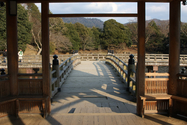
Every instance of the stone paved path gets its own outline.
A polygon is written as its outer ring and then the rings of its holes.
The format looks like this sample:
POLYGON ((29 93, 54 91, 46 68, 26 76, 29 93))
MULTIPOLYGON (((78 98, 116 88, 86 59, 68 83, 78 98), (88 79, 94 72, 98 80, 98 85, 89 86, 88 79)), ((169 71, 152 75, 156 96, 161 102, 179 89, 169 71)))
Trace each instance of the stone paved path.
POLYGON ((75 68, 67 79, 65 83, 63 84, 61 92, 56 95, 53 100, 52 109, 52 114, 58 114, 71 112, 76 113, 135 113, 136 111, 136 103, 132 102, 133 98, 132 96, 127 93, 125 89, 125 85, 121 82, 120 77, 118 77, 111 67, 103 62, 91 61, 83 61, 82 63, 75 68))

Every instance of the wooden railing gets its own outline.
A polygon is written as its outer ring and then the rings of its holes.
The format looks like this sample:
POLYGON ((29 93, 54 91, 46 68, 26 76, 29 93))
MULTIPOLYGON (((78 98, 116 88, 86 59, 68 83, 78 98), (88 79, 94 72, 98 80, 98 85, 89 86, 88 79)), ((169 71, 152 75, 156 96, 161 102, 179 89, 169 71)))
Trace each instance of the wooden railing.
MULTIPOLYGON (((169 60, 169 54, 145 54, 145 62, 147 63, 152 62, 156 63, 156 62, 160 63, 158 62, 167 62, 168 64, 169 60)), ((126 63, 128 62, 128 58, 129 54, 115 54, 115 56, 116 56, 122 60, 126 63)), ((181 54, 180 57, 180 63, 185 65, 186 63, 187 65, 187 55, 185 55, 181 54)), ((136 63, 137 61, 137 54, 134 54, 134 59, 136 63)))
POLYGON ((176 87, 177 91, 177 94, 172 96, 173 104, 173 114, 177 114, 184 115, 186 118, 187 114, 187 74, 181 74, 181 73, 177 75, 178 79, 177 88, 176 87))
POLYGON ((10 87, 8 77, 8 75, 0 75, 0 98, 6 97, 10 95, 10 87))
POLYGON ((18 89, 19 95, 23 96, 26 95, 35 95, 42 96, 43 92, 42 74, 40 73, 36 73, 38 74, 18 74, 18 87, 19 87, 18 89))
POLYGON ((138 96, 141 98, 142 102, 142 106, 141 113, 142 117, 144 117, 144 113, 169 113, 170 116, 171 110, 171 95, 168 95, 168 88, 169 77, 168 79, 169 74, 167 73, 145 73, 145 88, 144 95, 143 95, 138 96))
POLYGON ((178 77, 178 81, 177 92, 177 96, 183 97, 187 98, 187 89, 186 91, 187 85, 187 74, 179 74, 177 75, 178 77))
POLYGON ((104 54, 80 54, 80 57, 82 61, 95 61, 100 60, 101 61, 105 61, 105 59, 106 55, 104 54))
POLYGON ((110 54, 109 53, 106 57, 106 63, 110 64, 113 68, 114 66, 114 68, 122 79, 122 80, 125 84, 127 86, 127 90, 129 90, 132 94, 136 95, 136 79, 135 74, 136 74, 135 70, 128 68, 128 65, 125 63, 120 59, 114 55, 110 54))
POLYGON ((145 79, 145 95, 154 94, 167 94, 168 92, 167 85, 168 87, 169 77, 168 79, 169 75, 168 73, 145 73, 146 78, 145 79))
POLYGON ((3 69, 0 78, 0 117, 6 116, 9 115, 16 115, 16 116, 20 113, 39 113, 43 115, 45 118, 49 105, 48 101, 50 97, 52 98, 59 91, 61 86, 64 82, 73 68, 75 66, 80 63, 80 59, 79 55, 74 55, 68 58, 59 65, 58 65, 53 66, 53 68, 56 66, 57 69, 51 71, 51 82, 50 86, 51 90, 51 95, 47 96, 43 94, 44 89, 43 86, 42 73, 40 73, 34 72, 36 73, 23 74, 19 73, 18 76, 18 95, 12 96, 11 93, 9 79, 7 74, 6 76, 4 70, 3 69))
POLYGON ((53 63, 53 69, 55 70, 51 71, 51 98, 55 96, 54 95, 59 91, 61 91, 60 88, 61 86, 64 82, 73 68, 74 67, 79 64, 80 64, 80 56, 78 55, 72 55, 74 56, 70 57, 64 61, 64 62, 59 65, 58 65, 55 67, 53 63))
MULTIPOLYGON (((167 54, 146 54, 145 57, 145 65, 148 66, 156 65, 159 66, 168 66, 169 64, 169 55, 167 54)), ((38 67, 42 67, 41 63, 42 61, 42 56, 40 55, 24 55, 22 60, 20 61, 18 66, 21 68, 25 68, 32 67, 30 68, 38 67)), ((105 61, 106 59, 106 55, 104 54, 80 54, 80 57, 81 61, 98 61, 96 60, 105 61)), ((128 64, 129 54, 115 54, 116 58, 117 57, 125 63, 128 64)), ((180 58, 180 66, 187 66, 187 55, 182 55, 181 53, 180 58)), ((71 54, 67 55, 59 55, 58 58, 60 63, 61 63, 65 60, 73 55, 74 54, 71 54)), ((4 57, 0 57, 0 68, 6 68, 8 63, 4 62, 4 57)), ((134 54, 134 55, 135 65, 137 61, 137 54, 134 54)), ((50 55, 50 61, 52 64, 53 57, 52 59, 52 55, 50 55)))

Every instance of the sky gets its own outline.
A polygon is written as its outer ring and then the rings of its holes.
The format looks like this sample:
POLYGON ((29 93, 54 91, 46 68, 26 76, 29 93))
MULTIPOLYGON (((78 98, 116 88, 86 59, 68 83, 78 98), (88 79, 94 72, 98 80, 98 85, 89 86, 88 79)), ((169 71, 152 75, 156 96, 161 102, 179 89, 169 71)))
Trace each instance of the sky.
MULTIPOLYGON (((50 11, 54 14, 58 14, 77 13, 119 13, 137 13, 137 4, 135 3, 114 3, 110 2, 104 3, 93 3, 89 2, 87 3, 50 3, 49 6, 50 11)), ((169 3, 153 3, 149 2, 151 3, 146 3, 146 20, 155 19, 165 20, 169 20, 169 3)), ((129 18, 125 17, 95 17, 102 20, 103 21, 105 21, 109 19, 114 19, 118 22, 122 23, 122 24, 136 21, 136 18, 134 17, 129 18)), ((187 5, 185 6, 181 4, 181 21, 183 22, 187 22, 187 5)), ((36 4, 38 7, 40 11, 41 9, 41 4, 37 3, 36 4)))

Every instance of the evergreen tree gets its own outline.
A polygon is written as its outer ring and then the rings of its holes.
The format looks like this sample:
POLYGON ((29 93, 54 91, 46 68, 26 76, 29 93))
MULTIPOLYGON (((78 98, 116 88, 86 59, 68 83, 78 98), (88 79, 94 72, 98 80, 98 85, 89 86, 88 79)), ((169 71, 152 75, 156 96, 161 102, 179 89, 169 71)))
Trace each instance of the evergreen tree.
MULTIPOLYGON (((24 51, 26 47, 26 44, 30 44, 31 40, 31 33, 30 35, 31 28, 31 24, 28 19, 27 9, 26 11, 25 8, 20 4, 18 4, 17 7, 17 25, 18 41, 18 49, 22 49, 24 51)), ((6 6, 5 6, 1 8, 0 13, 0 25, 1 23, 0 28, 0 47, 1 45, 0 49, 2 50, 5 49, 7 45, 6 44, 6 6)))
POLYGON ((18 49, 22 49, 24 51, 26 47, 26 44, 30 44, 31 40, 31 32, 30 34, 31 28, 31 23, 29 22, 27 10, 25 10, 25 8, 20 4, 18 4, 17 7, 18 10, 17 15, 18 13, 17 18, 17 23, 18 29, 17 27, 18 35, 18 49))
POLYGON ((106 47, 107 45, 107 49, 111 49, 111 47, 114 48, 118 47, 120 44, 125 43, 125 44, 130 46, 132 41, 131 40, 129 35, 130 35, 129 29, 122 24, 118 23, 116 20, 112 19, 105 21, 104 24, 103 35, 102 35, 105 45, 106 47))
POLYGON ((99 50, 100 48, 101 50, 101 44, 100 46, 101 42, 100 44, 101 40, 100 41, 101 30, 98 28, 94 27, 90 30, 92 30, 94 37, 93 35, 94 39, 95 42, 94 43, 95 49, 99 50))
POLYGON ((79 50, 80 46, 80 41, 79 34, 76 30, 74 24, 70 23, 65 23, 65 27, 63 31, 65 31, 62 33, 65 33, 63 34, 69 38, 71 43, 72 43, 72 49, 75 50, 79 50))
POLYGON ((146 37, 147 35, 146 40, 146 50, 150 52, 163 53, 161 52, 163 47, 164 34, 161 33, 160 29, 156 24, 154 21, 151 21, 148 25, 146 29, 146 37))
POLYGON ((6 41, 6 6, 2 6, 4 7, 1 7, 0 14, 0 18, 1 16, 0 21, 0 50, 5 50, 7 46, 6 41))
POLYGON ((84 24, 79 23, 75 23, 74 25, 76 30, 78 33, 80 38, 81 48, 83 50, 87 49, 86 48, 87 42, 89 42, 88 38, 89 40, 89 32, 88 28, 83 25, 84 24))

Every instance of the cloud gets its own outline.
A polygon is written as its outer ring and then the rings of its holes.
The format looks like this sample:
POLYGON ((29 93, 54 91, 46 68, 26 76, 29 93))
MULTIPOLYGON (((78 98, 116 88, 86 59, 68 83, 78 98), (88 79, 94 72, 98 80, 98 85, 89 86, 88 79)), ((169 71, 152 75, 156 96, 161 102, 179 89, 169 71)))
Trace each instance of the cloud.
POLYGON ((154 12, 165 12, 169 10, 169 3, 146 3, 146 11, 152 12, 156 13, 154 12))
POLYGON ((154 18, 162 20, 168 20, 169 18, 169 4, 167 3, 146 3, 146 20, 154 19, 154 18))
POLYGON ((137 13, 137 3, 120 3, 118 6, 118 12, 131 13, 137 13))
POLYGON ((154 19, 151 17, 151 16, 146 16, 146 20, 154 19))
POLYGON ((35 4, 38 8, 40 11, 41 13, 41 3, 35 3, 35 4))
POLYGON ((137 11, 137 4, 135 3, 114 3, 110 2, 104 3, 93 3, 89 2, 91 3, 50 3, 50 9, 52 12, 57 14, 58 13, 123 13, 121 12, 128 13, 136 13, 137 11))
POLYGON ((181 5, 181 21, 183 22, 187 22, 187 6, 185 6, 181 5))
POLYGON ((181 5, 182 14, 183 13, 187 13, 187 6, 181 5))
POLYGON ((94 13, 110 12, 116 12, 118 9, 117 5, 114 3, 52 3, 48 6, 50 6, 50 10, 54 13, 92 13, 96 12, 94 13))

